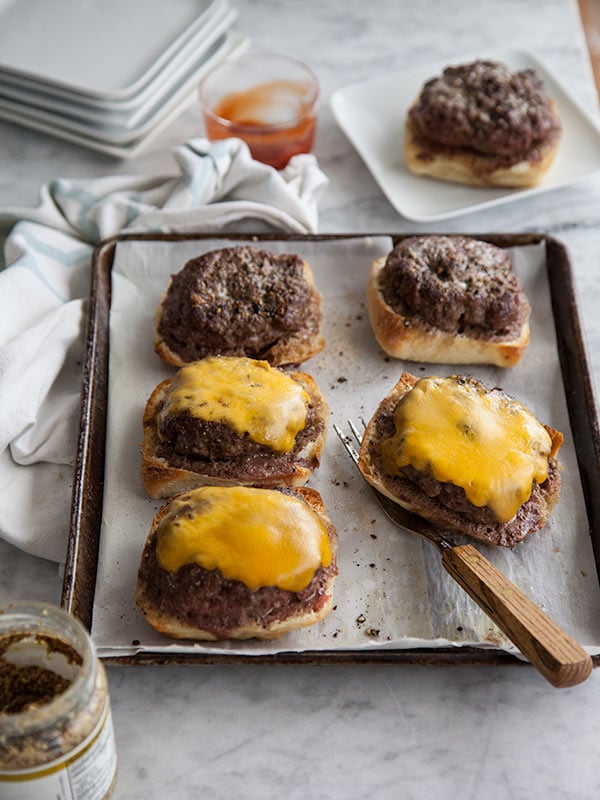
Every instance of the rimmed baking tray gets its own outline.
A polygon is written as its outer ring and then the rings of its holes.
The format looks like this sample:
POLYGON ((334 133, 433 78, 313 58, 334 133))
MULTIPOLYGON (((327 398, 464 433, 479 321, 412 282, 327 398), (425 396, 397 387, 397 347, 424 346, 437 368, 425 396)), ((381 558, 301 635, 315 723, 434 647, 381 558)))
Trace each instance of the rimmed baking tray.
MULTIPOLYGON (((83 379, 79 441, 75 471, 69 540, 61 604, 77 616, 92 630, 101 544, 105 497, 105 445, 109 423, 109 361, 111 328, 112 274, 116 251, 120 243, 163 244, 185 249, 211 241, 224 246, 234 242, 279 243, 296 252, 303 247, 329 247, 385 237, 394 244, 407 236, 392 234, 322 235, 304 236, 268 234, 260 235, 132 234, 118 236, 101 244, 95 252, 90 293, 83 379)), ((492 234, 477 236, 505 248, 525 248, 536 245, 543 248, 543 274, 548 286, 553 328, 556 338, 556 367, 560 374, 587 523, 594 571, 592 591, 597 594, 600 553, 600 429, 568 251, 560 241, 542 234, 492 234)), ((438 640, 425 646, 345 647, 329 646, 317 649, 286 650, 283 639, 277 652, 215 652, 211 647, 191 652, 146 651, 122 654, 117 651, 102 656, 107 662, 131 665, 235 663, 333 663, 526 664, 506 649, 494 647, 492 636, 486 646, 472 646, 438 640)), ((600 664, 600 655, 593 653, 594 665, 600 664)), ((356 308, 357 319, 365 314, 363 309, 356 308)), ((336 415, 335 398, 332 394, 332 409, 336 415)), ((536 297, 529 297, 535 310, 536 297)))

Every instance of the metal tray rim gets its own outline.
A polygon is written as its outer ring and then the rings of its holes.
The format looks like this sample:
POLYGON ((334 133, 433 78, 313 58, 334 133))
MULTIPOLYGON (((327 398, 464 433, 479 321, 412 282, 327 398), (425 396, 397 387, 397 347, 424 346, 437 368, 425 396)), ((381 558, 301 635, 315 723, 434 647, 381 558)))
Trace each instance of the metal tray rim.
MULTIPOLYGON (((394 243, 415 234, 373 233, 296 234, 142 233, 121 233, 98 244, 93 255, 81 397, 78 445, 74 475, 69 536, 60 604, 91 629, 102 503, 104 464, 104 448, 97 444, 105 441, 109 342, 108 319, 110 308, 110 273, 117 243, 128 240, 169 241, 216 239, 256 242, 272 240, 311 241, 390 236, 394 243)), ((597 569, 600 575, 600 497, 592 488, 600 484, 600 424, 568 251, 562 242, 544 233, 477 234, 477 238, 505 247, 546 243, 547 265, 561 368, 589 523, 589 528, 597 569), (564 381, 568 371, 571 380, 564 381)), ((342 650, 297 653, 283 652, 267 655, 171 654, 147 652, 130 655, 102 656, 105 663, 133 666, 158 665, 193 665, 225 663, 263 663, 343 664, 376 663, 449 665, 458 664, 482 665, 501 664, 528 665, 526 661, 499 649, 458 646, 453 648, 429 648, 342 650)), ((591 657, 595 667, 600 665, 599 654, 591 657)))

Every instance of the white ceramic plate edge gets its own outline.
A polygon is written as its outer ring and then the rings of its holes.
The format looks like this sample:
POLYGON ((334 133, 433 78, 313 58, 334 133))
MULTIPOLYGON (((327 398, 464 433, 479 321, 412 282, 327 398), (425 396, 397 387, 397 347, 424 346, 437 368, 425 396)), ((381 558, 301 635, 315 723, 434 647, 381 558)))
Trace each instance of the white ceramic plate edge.
MULTIPOLYGON (((140 154, 156 136, 168 126, 182 112, 184 103, 191 100, 191 93, 162 117, 157 118, 152 128, 142 135, 120 145, 108 143, 93 137, 77 134, 55 125, 46 124, 25 114, 19 113, 6 113, 0 109, 0 120, 8 121, 39 132, 48 134, 55 137, 97 152, 118 158, 129 159, 133 158, 140 154)), ((223 50, 219 52, 219 58, 226 58, 243 53, 250 46, 250 39, 237 31, 231 31, 226 34, 223 50)), ((199 78, 204 73, 204 69, 197 74, 199 78)), ((212 62, 206 68, 212 67, 212 62)))
MULTIPOLYGON (((59 91, 67 92, 71 96, 81 96, 103 100, 116 100, 125 99, 139 93, 163 66, 171 58, 192 39, 202 33, 202 29, 220 9, 223 4, 227 4, 227 0, 213 0, 192 23, 187 25, 175 39, 170 41, 155 57, 153 62, 137 78, 126 85, 114 88, 87 87, 59 80, 53 80, 42 74, 14 68, 7 64, 0 64, 0 77, 7 78, 13 77, 31 83, 36 86, 42 86, 59 91)), ((59 8, 55 17, 60 20, 59 8)), ((119 24, 117 19, 114 24, 119 24)))

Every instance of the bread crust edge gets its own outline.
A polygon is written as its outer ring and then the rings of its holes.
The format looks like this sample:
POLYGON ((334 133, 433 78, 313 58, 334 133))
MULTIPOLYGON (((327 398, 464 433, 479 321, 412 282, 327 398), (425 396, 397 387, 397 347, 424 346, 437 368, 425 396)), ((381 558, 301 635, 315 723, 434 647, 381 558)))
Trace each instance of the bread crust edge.
POLYGON ((415 317, 406 317, 393 310, 385 300, 378 286, 379 277, 385 265, 386 257, 380 257, 373 262, 368 280, 366 296, 367 308, 372 329, 378 343, 388 356, 411 361, 452 364, 490 364, 501 367, 512 367, 520 361, 530 341, 530 329, 528 319, 523 323, 519 337, 511 340, 476 338, 461 334, 442 331, 420 321, 415 317))

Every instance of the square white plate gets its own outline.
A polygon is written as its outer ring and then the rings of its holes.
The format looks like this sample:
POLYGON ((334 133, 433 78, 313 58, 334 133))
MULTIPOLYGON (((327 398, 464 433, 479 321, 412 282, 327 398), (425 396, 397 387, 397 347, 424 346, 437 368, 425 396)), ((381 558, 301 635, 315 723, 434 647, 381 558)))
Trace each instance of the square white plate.
POLYGON ((237 31, 228 31, 225 35, 222 43, 211 57, 207 59, 193 76, 191 85, 182 84, 179 90, 175 93, 151 122, 139 129, 136 137, 120 142, 112 142, 97 138, 92 135, 71 131, 57 124, 41 120, 38 115, 31 115, 25 112, 4 109, 0 102, 0 120, 5 120, 39 132, 44 133, 104 154, 118 158, 133 158, 140 154, 156 136, 181 114, 186 104, 192 101, 195 83, 221 59, 233 57, 244 52, 250 46, 250 40, 237 31))
POLYGON ((4 90, 0 81, 0 112, 8 114, 15 112, 37 118, 42 123, 56 126, 80 135, 98 138, 110 144, 123 144, 143 135, 154 123, 155 119, 168 112, 166 107, 175 105, 179 98, 189 93, 190 87, 195 88, 201 74, 207 73, 207 66, 212 67, 219 60, 226 32, 237 15, 233 11, 218 23, 195 49, 193 57, 187 61, 161 86, 156 94, 136 108, 123 113, 118 112, 70 108, 60 103, 28 102, 24 97, 13 99, 4 90))
POLYGON ((417 67, 347 86, 336 91, 331 97, 330 104, 336 120, 362 158, 393 207, 403 216, 413 221, 426 222, 442 220, 543 192, 572 183, 600 170, 600 127, 538 55, 526 50, 505 49, 417 67), (403 155, 405 117, 425 81, 439 74, 450 64, 467 63, 477 58, 497 60, 514 69, 534 68, 544 83, 547 90, 556 102, 563 126, 562 142, 554 163, 540 186, 526 189, 509 189, 463 186, 414 175, 407 170, 403 155))
POLYGON ((28 0, 24 3, 17 0, 0 0, 0 75, 26 78, 34 83, 103 99, 125 98, 140 90, 179 49, 200 32, 215 10, 215 0, 126 0, 104 0, 100 3, 77 0, 28 0))

